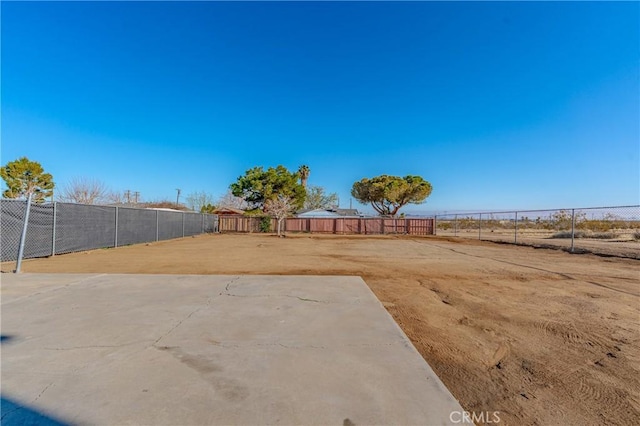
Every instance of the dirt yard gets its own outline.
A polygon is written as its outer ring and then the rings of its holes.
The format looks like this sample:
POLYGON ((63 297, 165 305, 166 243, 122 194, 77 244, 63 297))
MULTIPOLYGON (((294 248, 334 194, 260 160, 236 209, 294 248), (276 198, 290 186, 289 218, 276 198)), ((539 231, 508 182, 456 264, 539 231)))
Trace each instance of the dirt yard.
MULTIPOLYGON (((24 261, 24 272, 69 272, 211 274, 357 275, 363 278, 435 371, 467 410, 477 413, 498 411, 501 424, 522 425, 547 424, 639 424, 640 413, 640 262, 636 260, 569 254, 561 251, 437 237, 359 236, 322 236, 298 235, 281 238, 265 235, 206 235, 191 238, 58 256, 52 258, 24 261)), ((1 266, 5 272, 14 268, 14 262, 1 266)))

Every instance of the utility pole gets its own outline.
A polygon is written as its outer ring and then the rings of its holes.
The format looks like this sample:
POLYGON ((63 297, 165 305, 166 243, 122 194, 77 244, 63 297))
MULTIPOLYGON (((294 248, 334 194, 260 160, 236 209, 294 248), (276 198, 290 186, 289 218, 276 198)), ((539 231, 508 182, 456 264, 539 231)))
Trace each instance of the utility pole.
POLYGON ((176 189, 177 193, 176 205, 179 205, 179 200, 181 191, 182 190, 178 188, 176 189))
POLYGON ((131 191, 128 188, 125 192, 126 203, 129 204, 130 202, 131 191))
POLYGON ((134 203, 137 204, 138 202, 138 200, 140 193, 139 191, 136 191, 133 193, 134 197, 134 203))

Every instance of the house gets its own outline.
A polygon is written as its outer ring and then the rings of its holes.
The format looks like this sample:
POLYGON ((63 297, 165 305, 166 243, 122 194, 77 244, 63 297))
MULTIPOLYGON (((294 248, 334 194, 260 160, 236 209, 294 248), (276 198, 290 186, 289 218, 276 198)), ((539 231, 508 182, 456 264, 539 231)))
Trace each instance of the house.
POLYGON ((297 213, 295 217, 304 218, 333 218, 356 217, 361 217, 362 215, 355 209, 343 209, 338 208, 334 209, 322 209, 302 210, 297 213))
POLYGON ((230 207, 218 207, 220 208, 216 208, 213 212, 213 214, 220 215, 244 215, 246 211, 230 207))
POLYGON ((363 217, 364 215, 365 214, 361 213, 356 209, 347 209, 335 208, 337 209, 332 209, 329 211, 334 211, 342 217, 363 217))

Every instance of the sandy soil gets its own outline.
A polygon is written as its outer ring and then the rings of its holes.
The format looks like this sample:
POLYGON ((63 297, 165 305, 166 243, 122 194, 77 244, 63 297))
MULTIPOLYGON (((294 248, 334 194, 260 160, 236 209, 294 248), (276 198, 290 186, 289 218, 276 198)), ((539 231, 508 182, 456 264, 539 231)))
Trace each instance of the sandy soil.
MULTIPOLYGON (((640 241, 633 239, 634 230, 621 231, 617 230, 612 233, 617 237, 606 240, 587 238, 575 238, 574 243, 574 251, 578 253, 589 253, 630 258, 640 260, 640 241)), ((514 243, 542 248, 557 248, 569 251, 571 245, 571 238, 552 238, 556 231, 518 230, 517 240, 515 240, 513 230, 497 229, 483 231, 480 235, 482 240, 498 242, 514 243)), ((479 231, 466 229, 457 231, 449 230, 437 230, 437 236, 462 238, 479 239, 479 231)))
MULTIPOLYGON (((320 236, 298 235, 280 239, 271 235, 210 235, 25 261, 22 269, 27 272, 75 272, 140 273, 361 275, 428 362, 466 409, 477 413, 498 411, 502 424, 524 425, 543 424, 638 424, 640 417, 640 263, 636 260, 570 254, 560 251, 439 237, 373 236, 320 236)), ((3 271, 12 270, 14 263, 2 265, 3 271)))

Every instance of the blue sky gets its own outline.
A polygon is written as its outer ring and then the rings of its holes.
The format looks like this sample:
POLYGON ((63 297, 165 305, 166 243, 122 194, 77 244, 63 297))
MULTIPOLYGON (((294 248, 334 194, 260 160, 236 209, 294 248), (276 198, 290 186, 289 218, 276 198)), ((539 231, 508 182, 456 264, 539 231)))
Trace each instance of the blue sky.
POLYGON ((342 206, 348 206, 352 182, 381 174, 420 175, 432 183, 434 191, 425 204, 406 208, 406 212, 602 206, 640 203, 640 4, 636 2, 481 2, 465 3, 417 2, 257 2, 140 2, 2 2, 1 164, 25 156, 42 164, 60 187, 74 177, 98 178, 114 190, 140 191, 144 200, 175 199, 177 187, 184 195, 201 190, 219 197, 248 167, 284 165, 294 170, 303 163, 311 168, 310 183, 339 194, 342 206))

